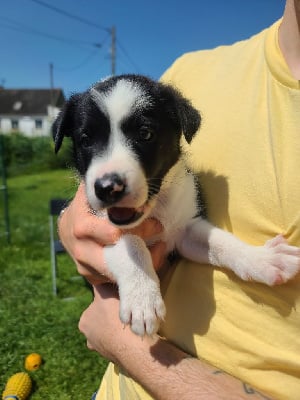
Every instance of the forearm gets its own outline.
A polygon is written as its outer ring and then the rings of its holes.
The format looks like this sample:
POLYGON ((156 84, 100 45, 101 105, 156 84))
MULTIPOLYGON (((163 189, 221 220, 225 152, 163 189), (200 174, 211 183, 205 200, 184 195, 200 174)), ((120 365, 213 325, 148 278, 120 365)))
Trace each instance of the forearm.
POLYGON ((94 300, 81 317, 79 324, 79 328, 86 336, 89 348, 95 350, 108 359, 115 363, 137 382, 157 400, 172 400, 176 399, 185 400, 248 400, 250 395, 251 400, 260 399, 270 399, 247 386, 237 379, 227 374, 222 372, 202 361, 191 357, 174 345, 156 335, 152 337, 146 336, 142 338, 134 334, 127 325, 125 329, 119 318, 119 300, 114 285, 103 284, 96 287, 94 300))
POLYGON ((208 400, 225 399, 238 400, 249 399, 250 394, 252 399, 271 399, 251 388, 237 379, 195 358, 189 356, 185 353, 165 340, 158 338, 147 338, 135 340, 134 346, 127 347, 122 345, 122 351, 119 352, 117 361, 133 379, 140 383, 156 400, 173 400, 176 398, 183 400, 208 400))

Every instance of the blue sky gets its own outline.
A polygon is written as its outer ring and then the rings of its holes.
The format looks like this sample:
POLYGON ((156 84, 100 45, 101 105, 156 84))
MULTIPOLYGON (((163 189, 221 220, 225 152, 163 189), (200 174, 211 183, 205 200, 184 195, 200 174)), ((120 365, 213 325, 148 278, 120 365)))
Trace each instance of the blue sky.
POLYGON ((53 63, 54 86, 62 88, 68 97, 72 92, 85 90, 94 82, 111 74, 111 27, 116 26, 116 73, 142 73, 157 79, 176 58, 186 52, 201 49, 205 49, 245 39, 271 24, 283 14, 285 0, 184 0, 153 0, 149 1, 133 0, 2 0, 0 11, 0 47, 1 51, 0 74, 0 82, 7 88, 50 88, 50 72, 49 64, 53 63))

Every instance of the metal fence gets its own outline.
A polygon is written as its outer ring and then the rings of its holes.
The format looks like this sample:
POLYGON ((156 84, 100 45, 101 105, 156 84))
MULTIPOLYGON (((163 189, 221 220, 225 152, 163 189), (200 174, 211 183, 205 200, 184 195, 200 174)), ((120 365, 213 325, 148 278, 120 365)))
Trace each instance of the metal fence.
MULTIPOLYGON (((4 236, 5 236, 8 243, 10 243, 10 234, 9 211, 9 203, 8 192, 6 176, 6 169, 4 159, 4 151, 5 153, 4 145, 4 141, 2 135, 0 135, 0 190, 0 195, 2 192, 2 197, 3 207, 0 207, 0 209, 3 208, 3 213, 4 219, 3 217, 4 224, 2 229, 4 229, 4 236)), ((2 236, 1 233, 0 231, 0 236, 2 236)))

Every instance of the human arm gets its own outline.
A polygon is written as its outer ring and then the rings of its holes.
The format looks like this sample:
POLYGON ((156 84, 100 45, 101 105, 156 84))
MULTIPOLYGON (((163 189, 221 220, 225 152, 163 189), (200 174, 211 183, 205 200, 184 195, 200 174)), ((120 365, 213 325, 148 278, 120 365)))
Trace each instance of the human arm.
MULTIPOLYGON (((252 399, 267 398, 261 396, 252 389, 246 389, 243 383, 188 355, 177 347, 157 336, 140 338, 133 334, 128 327, 124 329, 119 319, 119 302, 116 291, 112 286, 106 284, 97 286, 95 293, 95 300, 83 314, 80 323, 80 329, 86 336, 90 347, 96 350, 101 354, 119 365, 156 398, 160 400, 179 398, 184 399, 240 399, 247 399, 251 393, 252 399)), ((104 245, 116 243, 122 232, 103 220, 90 213, 85 194, 84 185, 81 184, 72 202, 62 215, 59 224, 59 232, 64 245, 76 264, 79 272, 95 285, 107 281, 108 272, 103 261, 102 249, 104 245)), ((140 228, 140 233, 145 237, 149 236, 160 229, 154 221, 149 221, 140 228)), ((155 266, 161 265, 161 249, 159 245, 151 250, 155 266)))
POLYGON ((183 400, 206 400, 229 399, 234 400, 253 399, 271 399, 266 397, 235 378, 220 371, 204 362, 192 357, 174 345, 156 335, 152 337, 146 336, 142 339, 132 333, 128 327, 124 327, 118 318, 119 308, 119 301, 115 287, 107 284, 95 287, 95 297, 93 302, 82 315, 78 328, 83 332, 87 339, 89 348, 94 350, 121 367, 136 381, 141 384, 156 400, 172 400, 176 398, 183 400))
MULTIPOLYGON (((59 220, 58 228, 60 238, 65 248, 75 262, 78 272, 88 280, 91 284, 96 285, 113 279, 105 264, 103 256, 103 246, 115 244, 123 232, 105 220, 94 215, 90 209, 86 199, 84 183, 81 183, 71 203, 64 211, 59 220)), ((162 228, 160 224, 155 220, 151 219, 142 224, 137 228, 130 231, 146 239, 160 232, 162 228)), ((157 270, 162 264, 164 255, 164 243, 160 242, 151 247, 151 253, 154 266, 157 270)))

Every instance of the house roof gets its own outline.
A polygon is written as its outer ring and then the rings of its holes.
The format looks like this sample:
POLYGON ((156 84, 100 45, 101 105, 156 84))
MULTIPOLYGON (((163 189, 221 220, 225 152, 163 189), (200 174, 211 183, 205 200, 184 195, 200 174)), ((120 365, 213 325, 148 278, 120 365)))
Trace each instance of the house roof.
POLYGON ((62 89, 6 89, 0 88, 0 115, 48 115, 47 107, 52 104, 54 107, 61 108, 65 101, 65 97, 62 89))

